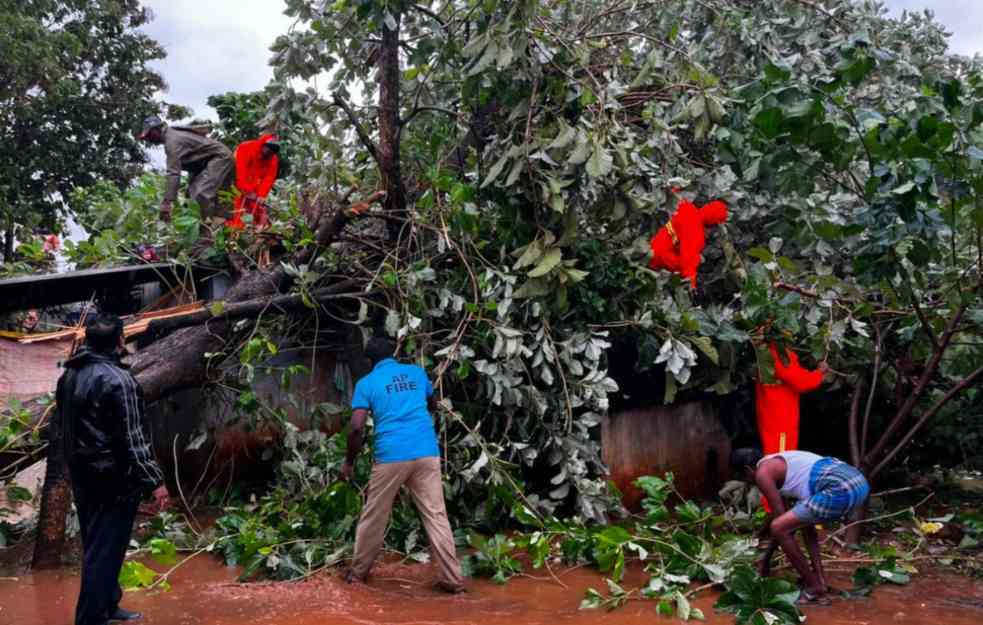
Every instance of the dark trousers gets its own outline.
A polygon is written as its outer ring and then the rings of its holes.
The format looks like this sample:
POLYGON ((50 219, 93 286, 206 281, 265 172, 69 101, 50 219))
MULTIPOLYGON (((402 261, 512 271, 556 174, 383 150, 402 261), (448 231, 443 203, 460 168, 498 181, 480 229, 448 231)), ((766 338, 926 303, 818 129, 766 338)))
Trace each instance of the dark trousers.
POLYGON ((73 488, 79 519, 84 552, 80 593, 76 612, 75 625, 105 625, 117 609, 122 593, 118 581, 139 503, 137 496, 127 497, 107 496, 89 488, 84 483, 85 477, 73 472, 73 488))

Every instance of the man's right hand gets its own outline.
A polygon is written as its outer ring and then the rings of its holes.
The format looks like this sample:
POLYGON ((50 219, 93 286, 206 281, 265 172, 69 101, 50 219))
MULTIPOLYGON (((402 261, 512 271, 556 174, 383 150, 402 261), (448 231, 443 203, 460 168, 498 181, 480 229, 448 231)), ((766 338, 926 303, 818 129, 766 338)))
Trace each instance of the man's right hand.
POLYGON ((172 202, 169 200, 164 200, 160 205, 160 220, 166 223, 170 222, 171 218, 172 208, 172 202))
POLYGON ((158 512, 161 512, 170 506, 170 495, 166 485, 162 485, 154 490, 152 494, 153 500, 158 512))

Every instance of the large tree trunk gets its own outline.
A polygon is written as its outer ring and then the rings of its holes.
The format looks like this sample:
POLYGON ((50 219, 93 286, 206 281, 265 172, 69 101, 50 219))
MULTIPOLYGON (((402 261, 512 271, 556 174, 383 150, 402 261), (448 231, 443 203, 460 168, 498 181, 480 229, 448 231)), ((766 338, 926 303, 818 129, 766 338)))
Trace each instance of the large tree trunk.
MULTIPOLYGON (((399 55, 399 28, 402 14, 397 11, 393 14, 396 24, 394 29, 390 29, 388 25, 383 25, 381 49, 378 57, 379 101, 378 117, 379 139, 377 150, 381 186, 387 193, 384 204, 385 210, 399 214, 406 208, 406 197, 400 167, 400 123, 399 114, 400 78, 399 55)), ((400 226, 398 222, 390 221, 388 224, 390 239, 395 241, 398 237, 400 226)))
POLYGON ((61 428, 57 418, 50 418, 48 426, 48 436, 49 442, 45 478, 42 490, 41 504, 37 529, 37 537, 32 565, 34 569, 42 569, 55 568, 61 565, 65 542, 66 516, 72 502, 72 495, 67 466, 65 462, 61 428))

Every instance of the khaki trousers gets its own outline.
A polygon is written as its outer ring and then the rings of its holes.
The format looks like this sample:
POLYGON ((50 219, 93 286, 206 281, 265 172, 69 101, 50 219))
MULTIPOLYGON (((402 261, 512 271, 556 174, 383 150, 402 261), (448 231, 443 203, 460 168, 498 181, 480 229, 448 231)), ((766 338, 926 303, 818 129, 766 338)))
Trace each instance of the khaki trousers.
POLYGON ((221 205, 218 196, 219 192, 230 189, 234 181, 235 161, 230 157, 215 157, 208 161, 203 170, 189 180, 188 196, 199 204, 201 220, 213 217, 227 217, 229 212, 228 207, 221 205))
POLYGON ((357 530, 352 570, 355 576, 365 580, 382 546, 394 500, 401 486, 406 485, 413 498, 430 542, 430 552, 439 569, 438 580, 458 587, 463 583, 452 532, 447 517, 443 493, 439 457, 426 457, 410 461, 391 463, 376 463, 373 467, 368 489, 367 501, 362 511, 357 530))

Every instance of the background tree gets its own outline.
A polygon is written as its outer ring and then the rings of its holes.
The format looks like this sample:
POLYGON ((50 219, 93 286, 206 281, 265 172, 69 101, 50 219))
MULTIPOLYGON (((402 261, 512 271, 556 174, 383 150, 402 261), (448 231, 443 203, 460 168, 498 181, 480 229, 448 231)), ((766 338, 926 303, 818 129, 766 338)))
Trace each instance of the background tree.
POLYGON ((6 146, 0 159, 0 214, 4 233, 3 260, 11 261, 17 225, 29 231, 36 226, 57 231, 67 208, 64 203, 74 188, 106 179, 122 186, 141 172, 147 156, 134 137, 134 129, 142 116, 159 110, 153 97, 165 86, 161 77, 147 66, 149 62, 165 57, 165 52, 157 43, 138 30, 152 17, 136 0, 30 0, 25 2, 6 0, 0 1, 0 80, 0 141, 6 146))

